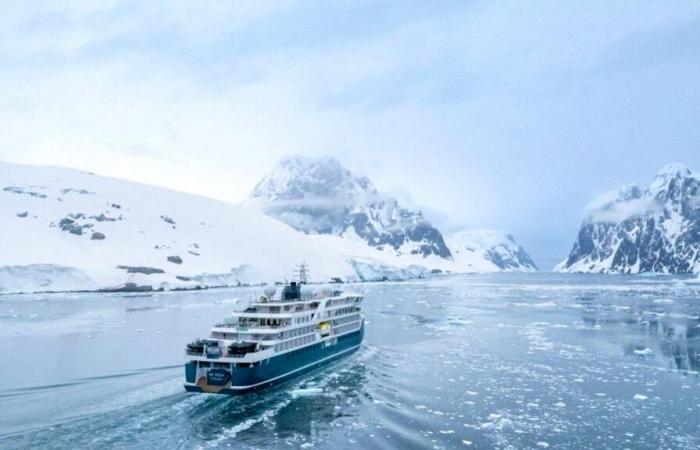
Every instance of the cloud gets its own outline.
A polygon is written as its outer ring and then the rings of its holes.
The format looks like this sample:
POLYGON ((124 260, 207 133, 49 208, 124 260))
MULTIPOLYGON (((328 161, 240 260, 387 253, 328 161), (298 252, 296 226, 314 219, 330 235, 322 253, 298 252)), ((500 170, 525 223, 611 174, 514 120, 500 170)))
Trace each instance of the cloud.
POLYGON ((658 213, 662 209, 654 197, 645 191, 641 191, 636 185, 630 185, 620 190, 607 193, 600 196, 590 203, 586 208, 587 214, 590 220, 594 222, 601 222, 618 223, 637 216, 658 213))
POLYGON ((285 154, 335 155, 352 168, 368 175, 383 192, 404 189, 430 216, 455 228, 464 226, 503 228, 522 236, 562 225, 565 216, 576 227, 578 207, 595 187, 655 170, 657 153, 690 163, 696 152, 697 122, 699 51, 695 41, 676 37, 690 36, 700 11, 697 5, 584 3, 461 2, 343 2, 334 4, 294 2, 77 2, 4 2, 0 16, 0 116, 0 157, 15 162, 69 166, 233 201, 243 200, 263 175, 285 154), (665 51, 682 57, 664 58, 665 51))

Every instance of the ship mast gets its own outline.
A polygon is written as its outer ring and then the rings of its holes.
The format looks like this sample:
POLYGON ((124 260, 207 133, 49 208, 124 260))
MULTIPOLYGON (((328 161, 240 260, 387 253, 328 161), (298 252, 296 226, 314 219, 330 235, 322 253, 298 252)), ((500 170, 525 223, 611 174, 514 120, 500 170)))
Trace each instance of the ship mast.
POLYGON ((308 282, 309 276, 309 271, 308 266, 306 263, 302 263, 297 266, 297 272, 298 276, 299 284, 305 284, 308 282))

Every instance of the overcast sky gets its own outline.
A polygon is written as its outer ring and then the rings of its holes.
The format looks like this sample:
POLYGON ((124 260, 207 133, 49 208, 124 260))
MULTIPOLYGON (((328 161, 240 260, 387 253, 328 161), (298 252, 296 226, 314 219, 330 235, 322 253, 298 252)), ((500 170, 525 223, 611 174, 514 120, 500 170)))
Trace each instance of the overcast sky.
POLYGON ((544 270, 567 256, 589 200, 630 181, 648 185, 661 165, 674 160, 700 170, 700 2, 525 2, 327 1, 193 2, 176 5, 143 2, 32 2, 0 1, 0 160, 66 166, 188 191, 235 202, 243 200, 261 176, 284 154, 335 155, 352 170, 369 176, 380 188, 413 201, 443 228, 493 228, 511 231, 544 270))

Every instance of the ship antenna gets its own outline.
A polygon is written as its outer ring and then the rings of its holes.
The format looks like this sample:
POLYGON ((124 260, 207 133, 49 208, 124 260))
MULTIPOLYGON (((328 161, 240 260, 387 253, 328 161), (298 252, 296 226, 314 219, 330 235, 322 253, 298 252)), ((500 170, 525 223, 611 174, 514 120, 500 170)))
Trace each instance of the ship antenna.
POLYGON ((297 266, 299 283, 304 284, 308 283, 309 275, 309 271, 308 266, 306 263, 302 263, 297 266))

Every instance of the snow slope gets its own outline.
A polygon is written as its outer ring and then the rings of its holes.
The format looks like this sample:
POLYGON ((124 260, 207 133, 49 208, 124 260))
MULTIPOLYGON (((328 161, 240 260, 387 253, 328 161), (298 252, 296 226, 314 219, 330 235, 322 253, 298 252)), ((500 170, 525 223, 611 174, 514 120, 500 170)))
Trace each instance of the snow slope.
POLYGON ((554 269, 565 272, 639 273, 647 272, 668 273, 700 273, 700 175, 679 164, 669 164, 661 169, 648 188, 643 189, 635 185, 626 186, 594 205, 582 225, 569 257, 554 269))
POLYGON ((511 271, 519 271, 524 272, 537 271, 536 265, 523 247, 517 244, 511 235, 503 232, 490 230, 464 230, 452 234, 447 237, 447 242, 452 252, 457 270, 463 272, 475 271, 480 272, 511 271))
POLYGON ((350 229, 340 234, 302 232, 255 209, 226 203, 194 195, 68 169, 0 163, 0 293, 114 289, 129 290, 189 288, 261 283, 289 279, 295 266, 303 260, 312 267, 312 280, 322 282, 337 279, 345 281, 398 280, 424 276, 432 272, 484 272, 535 268, 524 259, 518 259, 518 246, 509 238, 466 233, 458 243, 458 257, 445 257, 421 250, 428 241, 405 241, 400 250, 411 248, 417 251, 397 251, 373 245, 350 229))
POLYGON ((0 292, 88 290, 111 288, 165 288, 226 285, 265 282, 289 278, 294 267, 303 260, 311 266, 314 281, 326 281, 336 277, 344 280, 400 278, 409 273, 409 264, 366 245, 332 236, 314 236, 301 233, 282 223, 256 211, 198 196, 68 169, 0 163, 0 227, 3 236, 0 242, 0 292), (355 258, 364 264, 363 273, 357 273, 355 258))

